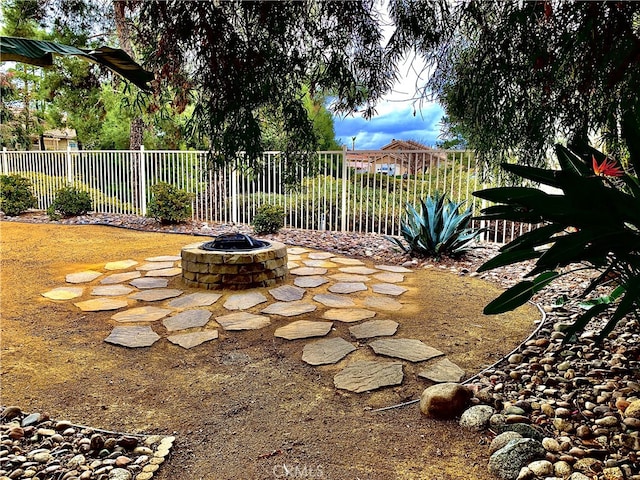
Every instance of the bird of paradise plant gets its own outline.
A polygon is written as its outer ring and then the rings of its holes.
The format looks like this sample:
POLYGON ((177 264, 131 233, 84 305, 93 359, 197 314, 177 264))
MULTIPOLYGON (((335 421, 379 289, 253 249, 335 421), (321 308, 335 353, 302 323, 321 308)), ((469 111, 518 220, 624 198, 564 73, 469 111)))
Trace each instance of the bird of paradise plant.
POLYGON ((482 190, 473 194, 498 204, 483 210, 478 218, 491 220, 502 219, 543 225, 502 247, 499 254, 480 267, 479 272, 535 258, 535 267, 526 275, 525 279, 509 289, 485 307, 484 314, 496 314, 511 310, 527 302, 533 295, 558 278, 578 269, 595 269, 600 273, 581 295, 586 296, 614 277, 617 283, 612 293, 601 297, 602 301, 591 301, 589 309, 579 316, 567 333, 567 339, 571 338, 597 316, 613 309, 597 340, 605 338, 624 317, 640 312, 640 184, 637 177, 626 172, 615 162, 596 150, 591 148, 592 168, 575 153, 560 145, 555 148, 561 170, 552 170, 512 164, 503 164, 504 169, 523 178, 558 189, 562 193, 552 194, 530 187, 504 187, 482 190), (609 177, 616 177, 622 181, 613 182, 609 177))

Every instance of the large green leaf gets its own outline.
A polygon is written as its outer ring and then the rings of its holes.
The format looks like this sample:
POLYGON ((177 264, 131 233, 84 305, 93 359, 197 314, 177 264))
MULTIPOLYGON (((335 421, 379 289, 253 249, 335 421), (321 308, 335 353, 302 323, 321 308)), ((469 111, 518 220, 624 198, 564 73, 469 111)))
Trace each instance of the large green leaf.
POLYGON ((558 182, 558 172, 553 170, 539 168, 516 164, 502 163, 502 168, 509 172, 519 176, 533 181, 537 183, 545 184, 557 188, 561 188, 558 182))
POLYGON ((543 253, 532 249, 526 250, 516 250, 503 252, 489 260, 479 267, 477 271, 482 272, 504 266, 529 260, 540 257, 543 253))
POLYGON ((553 235, 564 230, 564 226, 557 224, 551 224, 540 227, 521 235, 508 244, 500 248, 500 251, 511 251, 523 249, 528 249, 549 243, 553 240, 553 235))
POLYGON ((577 176, 585 177, 593 174, 593 172, 582 159, 565 147, 559 144, 555 145, 556 156, 562 170, 577 176))
POLYGON ((592 319, 603 312, 608 308, 608 304, 599 304, 590 309, 578 317, 575 321, 565 332, 565 338, 563 339, 563 343, 569 342, 572 338, 578 331, 582 331, 591 320, 592 319))
POLYGON ((510 311, 522 305, 531 299, 534 294, 539 291, 559 276, 558 272, 553 271, 541 274, 532 281, 523 281, 508 289, 486 306, 483 311, 484 314, 498 314, 510 311))

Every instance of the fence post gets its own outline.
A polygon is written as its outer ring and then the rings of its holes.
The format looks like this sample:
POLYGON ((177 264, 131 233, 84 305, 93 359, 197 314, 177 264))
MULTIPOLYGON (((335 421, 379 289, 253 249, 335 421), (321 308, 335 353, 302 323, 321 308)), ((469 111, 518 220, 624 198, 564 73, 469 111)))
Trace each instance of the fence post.
POLYGON ((73 168, 71 152, 71 146, 67 143, 66 161, 67 177, 67 181, 68 185, 73 185, 73 168))
POLYGON ((2 173, 3 175, 7 175, 9 174, 8 165, 7 151, 7 147, 3 147, 2 162, 2 173))
POLYGON ((239 214, 238 191, 238 161, 237 158, 231 170, 231 193, 232 213, 231 211, 232 219, 232 223, 237 225, 239 222, 239 214))
POLYGON ((347 149, 343 144, 342 153, 342 162, 341 169, 342 167, 341 202, 341 231, 344 232, 347 230, 347 181, 348 168, 346 155, 347 149))
POLYGON ((146 216, 147 212, 147 194, 146 175, 146 171, 145 152, 144 145, 140 144, 139 167, 139 176, 138 181, 139 179, 140 211, 142 216, 146 216))

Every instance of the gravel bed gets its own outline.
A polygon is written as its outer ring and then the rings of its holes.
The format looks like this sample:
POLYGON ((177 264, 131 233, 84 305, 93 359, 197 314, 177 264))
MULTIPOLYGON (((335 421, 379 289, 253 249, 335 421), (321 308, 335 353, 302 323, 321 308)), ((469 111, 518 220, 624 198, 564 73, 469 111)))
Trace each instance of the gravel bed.
MULTIPOLYGON (((594 343, 599 324, 596 320, 574 343, 563 343, 564 331, 580 313, 576 296, 586 287, 592 277, 585 271, 562 278, 532 299, 546 311, 545 320, 534 337, 524 343, 517 351, 480 375, 471 385, 479 402, 491 406, 495 412, 481 437, 496 450, 497 435, 506 430, 519 430, 519 435, 539 437, 545 453, 544 458, 523 467, 513 478, 523 479, 618 480, 640 480, 640 326, 636 319, 621 322, 612 334, 600 345, 594 343), (559 307, 555 301, 564 295, 569 300, 559 307)), ((498 246, 489 244, 473 250, 462 259, 441 261, 414 259, 399 251, 381 235, 283 229, 278 234, 261 236, 291 245, 297 245, 371 260, 376 263, 398 264, 414 268, 438 268, 460 275, 476 276, 508 288, 523 277, 532 264, 506 267, 479 274, 475 271, 482 263, 496 254, 498 246)), ((41 472, 56 465, 34 460, 34 451, 46 449, 51 457, 55 457, 53 449, 64 447, 65 455, 82 455, 79 445, 90 443, 97 433, 89 429, 76 429, 67 437, 55 425, 36 423, 33 428, 54 431, 53 435, 35 435, 39 441, 16 439, 10 433, 26 417, 2 418, 2 438, 0 446, 0 480, 7 478, 93 478, 106 479, 119 478, 105 470, 102 475, 59 475, 60 469, 51 470, 60 476, 42 476, 41 472), (14 471, 5 467, 15 465, 17 456, 25 460, 19 467, 24 471, 16 476, 2 477, 14 471)), ((151 219, 124 215, 97 214, 50 222, 45 214, 35 212, 15 218, 5 217, 3 221, 69 224, 100 224, 149 231, 209 236, 232 232, 252 233, 249 227, 190 222, 176 226, 164 226, 151 219)), ((100 460, 102 466, 128 471, 122 478, 145 479, 140 470, 116 467, 117 457, 127 457, 130 461, 125 465, 144 465, 146 454, 134 455, 135 450, 127 451, 117 443, 122 436, 114 435, 114 450, 92 449, 98 455, 96 460, 85 459, 84 466, 100 460)))

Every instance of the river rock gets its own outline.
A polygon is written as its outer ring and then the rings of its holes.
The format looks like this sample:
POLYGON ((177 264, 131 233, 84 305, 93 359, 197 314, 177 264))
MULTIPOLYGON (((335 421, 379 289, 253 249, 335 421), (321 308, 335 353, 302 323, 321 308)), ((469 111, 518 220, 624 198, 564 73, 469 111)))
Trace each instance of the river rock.
POLYGON ((507 431, 497 435, 492 441, 489 448, 491 455, 502 448, 511 441, 517 439, 524 438, 519 433, 512 431, 507 431))
POLYGON ((443 383, 426 388, 421 395, 420 404, 420 409, 422 413, 430 417, 446 419, 457 417, 462 413, 469 403, 473 395, 471 390, 464 386, 456 383, 443 383))
POLYGON ((539 441, 529 438, 513 439, 502 448, 491 455, 489 462, 489 470, 492 474, 496 475, 505 480, 513 480, 517 479, 521 469, 534 460, 544 458, 545 451, 542 445, 539 441))
POLYGON ((475 405, 464 411, 460 419, 460 425, 465 428, 477 431, 480 431, 488 427, 490 418, 495 412, 495 408, 485 405, 475 405))

